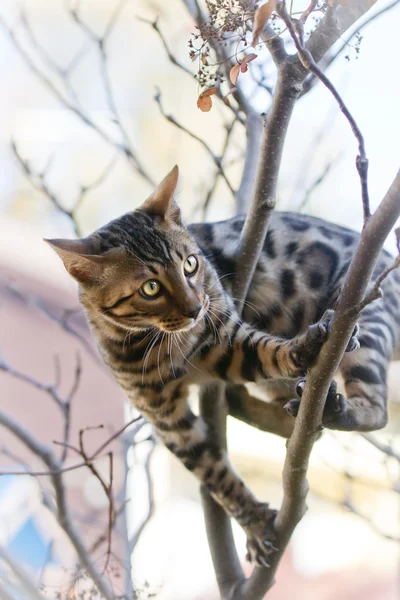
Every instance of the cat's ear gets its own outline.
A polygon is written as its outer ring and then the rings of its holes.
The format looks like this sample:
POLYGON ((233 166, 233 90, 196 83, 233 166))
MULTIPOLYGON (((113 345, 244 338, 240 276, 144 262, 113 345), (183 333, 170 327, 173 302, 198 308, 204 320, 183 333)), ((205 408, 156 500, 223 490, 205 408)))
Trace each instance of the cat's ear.
POLYGON ((121 249, 117 248, 108 251, 102 254, 95 254, 93 241, 89 237, 75 240, 63 239, 46 239, 44 240, 53 248, 63 261, 66 270, 80 283, 94 283, 100 281, 104 271, 105 267, 118 258, 115 254, 121 252, 121 249))
POLYGON ((154 191, 139 208, 139 209, 152 215, 156 215, 162 218, 162 219, 171 220, 181 225, 180 210, 173 197, 177 185, 179 174, 179 170, 176 164, 171 171, 162 181, 154 191))

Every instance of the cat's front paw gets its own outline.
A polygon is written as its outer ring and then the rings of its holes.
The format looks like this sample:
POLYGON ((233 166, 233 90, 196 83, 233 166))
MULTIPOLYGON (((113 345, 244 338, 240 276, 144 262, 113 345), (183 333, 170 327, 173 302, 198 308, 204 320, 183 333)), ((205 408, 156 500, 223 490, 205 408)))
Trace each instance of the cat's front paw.
POLYGON ((331 321, 334 313, 332 310, 327 310, 319 322, 308 327, 306 332, 294 338, 292 346, 289 352, 290 357, 294 365, 294 376, 302 375, 306 372, 308 368, 312 366, 320 351, 322 346, 327 339, 331 321))
MULTIPOLYGON (((290 356, 295 366, 296 374, 295 376, 304 374, 308 368, 312 366, 328 336, 334 314, 334 310, 328 309, 324 314, 319 322, 308 327, 307 331, 293 340, 293 346, 290 351, 290 356)), ((350 352, 359 348, 360 344, 357 336, 359 332, 359 326, 356 324, 345 351, 350 352)))
POLYGON ((276 510, 270 509, 268 503, 258 503, 252 513, 250 521, 244 528, 247 536, 247 553, 246 557, 248 561, 258 564, 260 566, 269 567, 268 558, 270 554, 277 550, 273 543, 276 537, 273 525, 277 512, 276 510))

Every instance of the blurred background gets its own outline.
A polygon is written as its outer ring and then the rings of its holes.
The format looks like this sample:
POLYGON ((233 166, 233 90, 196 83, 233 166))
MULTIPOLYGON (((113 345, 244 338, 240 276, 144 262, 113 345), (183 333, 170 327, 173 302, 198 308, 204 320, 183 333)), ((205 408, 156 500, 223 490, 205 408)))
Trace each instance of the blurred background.
MULTIPOLYGON (((58 524, 50 477, 12 474, 50 470, 9 425, 16 422, 26 433, 70 468, 82 461, 78 437, 83 438, 85 453, 90 457, 109 439, 111 443, 98 455, 96 476, 87 466, 64 473, 62 482, 69 516, 99 571, 105 567, 116 598, 123 596, 132 558, 133 578, 140 597, 156 597, 165 600, 214 600, 218 594, 207 544, 197 483, 165 449, 155 445, 149 427, 137 420, 118 437, 111 439, 134 415, 125 404, 124 397, 100 361, 79 306, 75 284, 42 239, 84 234, 139 205, 176 162, 181 172, 178 200, 185 220, 217 220, 232 216, 236 210, 233 196, 214 159, 223 154, 224 174, 234 190, 240 185, 247 135, 230 108, 214 97, 212 110, 205 114, 195 106, 200 89, 192 74, 198 69, 188 56, 188 42, 195 26, 183 2, 92 0, 70 3, 59 0, 2 0, 0 7, 0 206, 0 409, 10 420, 1 428, 0 475, 0 597, 95 598, 86 569, 77 570, 76 547, 58 524), (115 522, 110 553, 109 534, 110 497, 106 494, 111 475, 115 522), (181 66, 171 63, 163 41, 181 66)), ((385 431, 368 436, 326 432, 314 448, 310 473, 309 511, 296 530, 269 596, 273 600, 291 599, 294 589, 298 599, 389 600, 400 597, 400 439, 399 432, 400 370, 394 362, 391 372, 391 419, 385 431)), ((360 231, 363 218, 355 163, 356 141, 327 91, 318 84, 299 100, 290 126, 280 176, 278 209, 306 212, 360 231)), ((396 59, 400 2, 379 1, 367 16, 383 11, 361 30, 362 39, 338 40, 331 55, 343 48, 327 72, 348 104, 365 137, 370 166, 370 190, 372 209, 379 203, 397 171, 400 154, 399 84, 396 59)), ((229 419, 229 448, 234 465, 258 496, 279 507, 285 441, 229 419)), ((241 84, 257 112, 268 112, 275 75, 265 50, 259 47, 261 62, 242 77, 241 84)), ((234 525, 235 535, 246 572, 244 534, 234 525)), ((387 249, 395 251, 395 236, 387 240, 387 249)), ((300 11, 309 3, 294 2, 300 11)))

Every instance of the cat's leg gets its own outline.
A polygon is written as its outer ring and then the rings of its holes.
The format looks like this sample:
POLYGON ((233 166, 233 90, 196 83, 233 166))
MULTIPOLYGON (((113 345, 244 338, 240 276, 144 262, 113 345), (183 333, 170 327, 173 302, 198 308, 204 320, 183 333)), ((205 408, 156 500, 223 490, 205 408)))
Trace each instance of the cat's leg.
POLYGON ((284 405, 294 397, 293 385, 285 386, 280 385, 276 386, 271 384, 279 383, 279 380, 270 380, 265 390, 266 396, 264 400, 251 395, 245 386, 241 385, 228 386, 226 392, 229 414, 234 417, 248 424, 261 430, 287 438, 293 433, 294 421, 291 417, 284 409, 284 405))
POLYGON ((276 511, 269 508, 268 504, 259 502, 233 469, 225 451, 219 447, 212 432, 203 419, 192 412, 187 403, 187 387, 184 383, 174 382, 169 384, 157 393, 149 388, 139 390, 129 395, 134 404, 153 425, 158 436, 166 446, 184 465, 188 469, 193 472, 212 496, 224 509, 228 515, 236 519, 246 532, 249 559, 266 566, 268 556, 273 550, 274 533, 273 524, 276 511))
MULTIPOLYGON (((312 325, 303 333, 289 340, 273 336, 246 324, 236 327, 233 340, 228 338, 224 344, 212 345, 200 352, 203 363, 209 373, 226 381, 237 383, 257 381, 261 379, 304 376, 307 370, 314 362, 323 344, 327 338, 333 311, 328 310, 318 323, 312 325)), ((349 344, 349 350, 356 344, 357 327, 349 344)))
MULTIPOLYGON (((346 396, 337 393, 335 381, 329 391, 323 415, 323 425, 328 428, 346 431, 369 431, 379 429, 385 426, 387 422, 387 369, 395 344, 394 333, 396 326, 383 303, 368 306, 362 313, 359 323, 360 328, 359 337, 360 348, 344 356, 341 362, 340 369, 344 382, 346 396)), ((287 407, 289 413, 295 416, 298 409, 299 401, 291 401, 287 407)), ((297 388, 300 397, 304 383, 300 382, 297 388)))

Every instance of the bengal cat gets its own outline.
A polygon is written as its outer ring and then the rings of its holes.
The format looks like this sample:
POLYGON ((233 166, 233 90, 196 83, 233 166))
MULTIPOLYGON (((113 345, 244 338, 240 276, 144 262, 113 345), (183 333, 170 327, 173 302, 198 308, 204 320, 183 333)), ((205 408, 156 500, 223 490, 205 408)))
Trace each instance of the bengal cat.
MULTIPOLYGON (((293 390, 314 360, 327 336, 332 311, 326 312, 335 299, 358 240, 357 233, 318 219, 290 213, 275 213, 253 278, 242 320, 237 314, 230 289, 238 268, 234 255, 245 218, 238 217, 220 223, 183 226, 173 197, 179 173, 176 166, 140 208, 113 221, 82 240, 49 240, 80 287, 80 298, 103 358, 135 407, 150 421, 165 444, 200 480, 216 500, 245 530, 248 540, 248 558, 264 565, 272 548, 274 511, 256 499, 233 470, 225 453, 218 445, 202 418, 194 414, 188 406, 188 385, 217 379, 235 383, 277 381, 283 384, 270 395, 270 400, 279 404, 283 419, 296 412, 300 401, 293 390)), ((399 275, 394 273, 384 282, 384 300, 371 304, 363 312, 360 322, 359 345, 355 333, 351 339, 341 366, 347 397, 337 394, 333 384, 325 407, 324 424, 330 428, 346 430, 369 430, 383 427, 386 422, 386 374, 388 362, 398 342, 399 275)), ((389 254, 382 252, 377 269, 378 273, 390 262, 389 254)))

